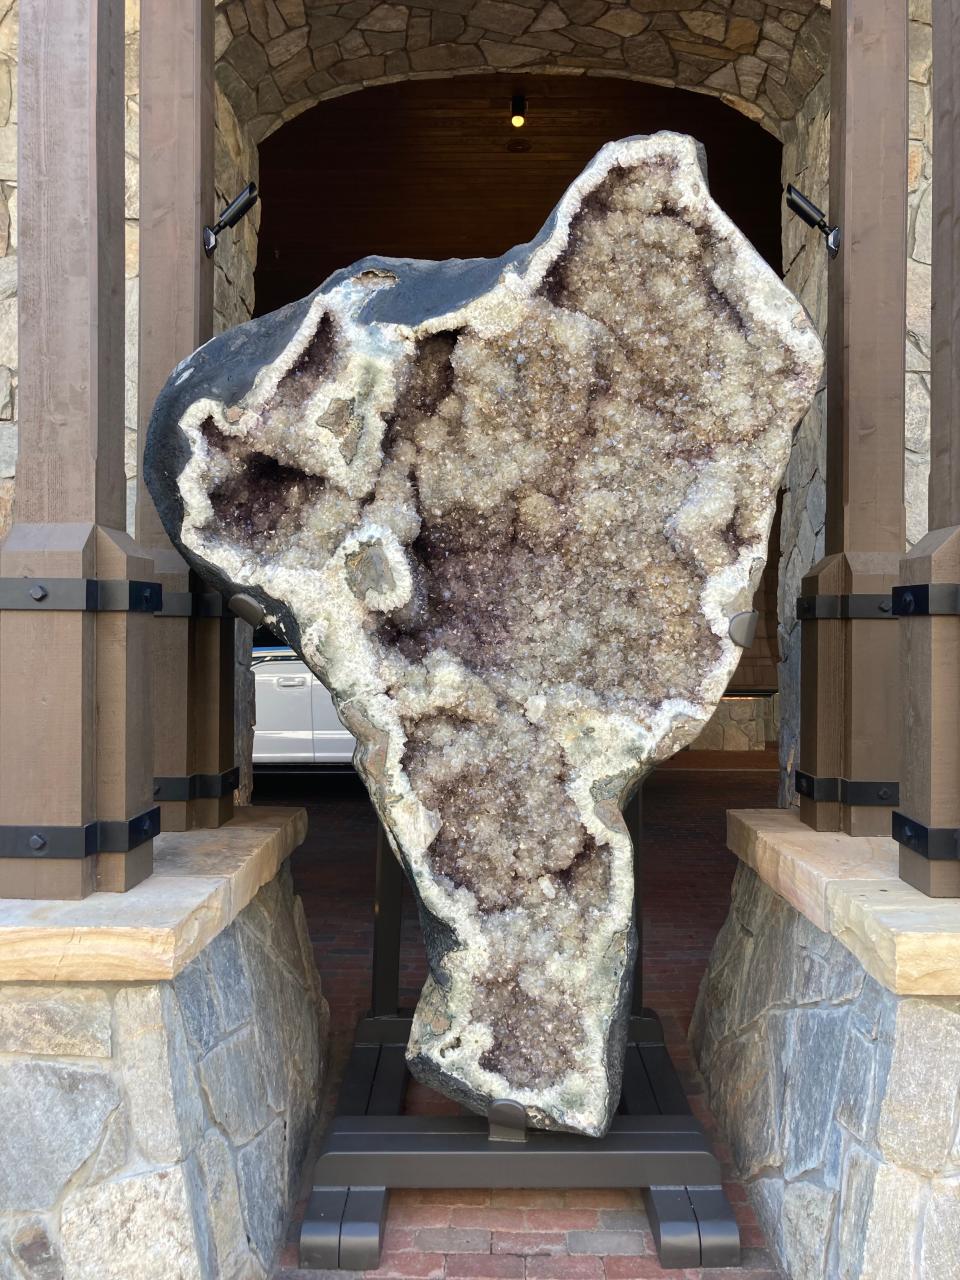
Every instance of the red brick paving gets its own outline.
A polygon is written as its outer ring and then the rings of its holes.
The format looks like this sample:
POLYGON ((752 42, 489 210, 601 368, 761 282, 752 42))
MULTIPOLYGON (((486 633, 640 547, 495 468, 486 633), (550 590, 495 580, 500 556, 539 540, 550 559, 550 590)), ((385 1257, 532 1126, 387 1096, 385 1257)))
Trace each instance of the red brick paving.
MULTIPOLYGON (((743 1265, 735 1269, 668 1270, 659 1267, 639 1191, 446 1190, 396 1191, 391 1196, 384 1252, 376 1280, 574 1280, 772 1280, 779 1275, 740 1184, 730 1170, 728 1150, 718 1137, 685 1041, 699 983, 714 938, 726 914, 735 860, 724 847, 725 810, 740 807, 767 807, 776 803, 775 762, 767 752, 746 760, 754 769, 707 771, 682 767, 683 757, 648 780, 644 789, 643 927, 645 1002, 661 1016, 667 1043, 695 1114, 714 1136, 714 1148, 725 1167, 727 1192, 742 1228, 743 1265)), ((368 1006, 375 825, 365 792, 350 774, 261 783, 258 800, 306 805, 310 815, 309 839, 293 860, 294 881, 303 898, 317 963, 333 1018, 325 1111, 329 1113, 358 1021, 368 1006)), ((424 977, 424 960, 414 907, 406 894, 401 961, 402 1004, 413 1005, 424 977)), ((298 1269, 297 1236, 305 1202, 300 1200, 272 1280, 316 1280, 322 1273, 298 1269)), ((415 1084, 408 1090, 407 1111, 433 1114, 456 1107, 415 1084)))

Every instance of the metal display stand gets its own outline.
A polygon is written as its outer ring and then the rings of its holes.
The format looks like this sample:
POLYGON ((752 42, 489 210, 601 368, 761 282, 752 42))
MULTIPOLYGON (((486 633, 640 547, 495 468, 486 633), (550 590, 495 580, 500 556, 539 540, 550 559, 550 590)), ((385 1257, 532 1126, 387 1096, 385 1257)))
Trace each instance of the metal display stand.
MULTIPOLYGON (((412 1018, 398 1010, 402 871, 380 830, 378 841, 371 1013, 359 1025, 332 1123, 315 1167, 313 1191, 300 1233, 301 1268, 364 1270, 378 1267, 390 1188, 641 1188, 661 1264, 665 1267, 733 1267, 740 1263, 739 1231, 721 1184, 721 1169, 702 1127, 693 1116, 665 1046, 658 1016, 642 1007, 641 964, 639 953, 620 1107, 605 1138, 525 1129, 523 1108, 508 1100, 492 1104, 488 1116, 409 1116, 402 1114, 408 1075, 404 1055, 412 1018)), ((639 795, 624 812, 637 850, 639 846, 639 795)))

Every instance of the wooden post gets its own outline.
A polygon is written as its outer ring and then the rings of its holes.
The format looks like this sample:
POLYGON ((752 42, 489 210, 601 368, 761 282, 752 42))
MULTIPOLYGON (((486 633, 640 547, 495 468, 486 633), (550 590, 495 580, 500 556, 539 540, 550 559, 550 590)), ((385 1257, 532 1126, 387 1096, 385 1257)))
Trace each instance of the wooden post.
POLYGON ((859 835, 888 833, 900 775, 899 632, 889 603, 906 539, 903 488, 907 176, 907 0, 835 0, 832 7, 830 219, 841 226, 842 250, 830 266, 828 303, 827 486, 826 555, 803 580, 798 616, 803 620, 800 764, 797 775, 801 817, 813 828, 859 835))
POLYGON ((150 413, 157 394, 177 363, 205 342, 213 333, 213 262, 202 252, 202 227, 214 221, 214 107, 213 0, 168 0, 141 6, 141 44, 139 464, 136 529, 138 542, 151 552, 165 593, 166 606, 156 625, 153 694, 155 749, 153 773, 165 831, 218 826, 232 817, 235 785, 233 722, 233 618, 220 614, 220 597, 205 592, 168 539, 142 478, 142 458, 150 413))
POLYGON ((900 623, 904 677, 905 754, 899 812, 894 815, 894 834, 900 843, 900 874, 904 880, 932 896, 960 896, 960 586, 960 402, 960 84, 960 13, 952 0, 935 0, 933 11, 933 103, 935 159, 933 189, 931 469, 929 487, 929 532, 903 560, 901 586, 895 594, 900 623))
POLYGON ((125 533, 123 374, 124 362, 123 0, 20 0, 19 179, 21 220, 19 249, 20 447, 13 526, 0 551, 0 897, 77 898, 97 889, 127 890, 150 873, 159 814, 152 800, 152 728, 149 696, 149 642, 159 595, 150 560, 125 533))

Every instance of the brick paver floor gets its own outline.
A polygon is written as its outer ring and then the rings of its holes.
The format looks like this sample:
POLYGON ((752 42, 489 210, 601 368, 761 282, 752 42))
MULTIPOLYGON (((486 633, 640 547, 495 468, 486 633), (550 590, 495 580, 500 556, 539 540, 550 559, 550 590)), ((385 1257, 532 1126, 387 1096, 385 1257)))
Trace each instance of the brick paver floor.
MULTIPOLYGON (((665 1270, 659 1266, 639 1192, 612 1190, 526 1191, 426 1190, 394 1192, 391 1196, 384 1252, 377 1280, 481 1280, 644 1280, 648 1277, 683 1277, 688 1280, 775 1280, 777 1271, 742 1189, 729 1166, 729 1151, 715 1135, 715 1150, 725 1166, 728 1193, 741 1225, 744 1264, 738 1269, 665 1270)), ((726 913, 735 860, 724 846, 724 813, 727 808, 769 806, 776 803, 775 760, 759 755, 735 762, 761 765, 751 770, 684 769, 682 757, 646 781, 644 793, 643 925, 645 1000, 662 1018, 669 1049, 696 1114, 714 1136, 717 1132, 687 1047, 686 1033, 711 945, 726 913)), ((329 775, 258 783, 258 801, 305 804, 310 813, 310 833, 293 861, 294 879, 304 902, 316 958, 332 1017, 325 1114, 329 1116, 356 1024, 368 1006, 375 825, 367 796, 353 775, 329 775)), ((405 902, 402 961, 403 1003, 414 1003, 425 971, 416 915, 408 896, 405 902)), ((272 1280, 309 1280, 323 1273, 298 1269, 297 1228, 306 1203, 299 1202, 272 1280)), ((453 1105, 415 1084, 408 1092, 408 1111, 435 1113, 453 1105)))

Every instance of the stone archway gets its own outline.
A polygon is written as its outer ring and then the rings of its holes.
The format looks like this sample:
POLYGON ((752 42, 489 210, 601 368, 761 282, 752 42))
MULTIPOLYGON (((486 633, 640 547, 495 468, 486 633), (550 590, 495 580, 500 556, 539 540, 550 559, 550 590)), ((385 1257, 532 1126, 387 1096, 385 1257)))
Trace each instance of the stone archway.
POLYGON ((711 93, 781 136, 822 74, 829 55, 829 15, 817 0, 644 0, 610 4, 603 0, 433 0, 422 6, 364 0, 317 6, 303 0, 223 0, 217 16, 217 79, 239 120, 256 142, 324 97, 402 78, 493 71, 620 75, 711 93))

